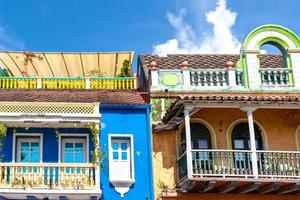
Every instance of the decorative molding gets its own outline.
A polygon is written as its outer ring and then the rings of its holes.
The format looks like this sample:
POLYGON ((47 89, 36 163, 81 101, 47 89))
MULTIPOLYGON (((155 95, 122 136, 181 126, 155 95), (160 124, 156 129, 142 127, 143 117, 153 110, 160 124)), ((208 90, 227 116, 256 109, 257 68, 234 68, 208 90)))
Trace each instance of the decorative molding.
POLYGON ((136 180, 125 180, 127 181, 121 180, 110 180, 111 184, 115 187, 115 190, 119 193, 122 198, 123 198, 125 194, 129 191, 129 189, 131 186, 135 181, 136 180))

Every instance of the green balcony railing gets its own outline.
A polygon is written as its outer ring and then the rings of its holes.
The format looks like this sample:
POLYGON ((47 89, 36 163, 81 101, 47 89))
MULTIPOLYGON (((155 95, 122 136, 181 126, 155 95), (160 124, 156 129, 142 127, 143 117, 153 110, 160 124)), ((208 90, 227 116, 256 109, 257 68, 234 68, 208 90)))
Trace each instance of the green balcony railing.
POLYGON ((282 86, 291 85, 291 81, 290 78, 292 73, 292 69, 284 68, 261 68, 260 71, 261 77, 261 81, 262 85, 275 85, 282 86))

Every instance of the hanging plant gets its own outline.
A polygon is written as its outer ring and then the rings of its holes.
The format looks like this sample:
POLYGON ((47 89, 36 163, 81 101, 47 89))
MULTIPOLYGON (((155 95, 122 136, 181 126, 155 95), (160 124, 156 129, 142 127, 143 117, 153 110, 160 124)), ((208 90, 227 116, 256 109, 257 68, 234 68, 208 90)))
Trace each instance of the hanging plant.
POLYGON ((3 157, 3 155, 2 150, 4 137, 5 137, 7 133, 7 129, 6 125, 2 122, 0 122, 0 161, 2 161, 3 157))
POLYGON ((91 123, 93 124, 89 124, 88 127, 91 132, 92 136, 92 140, 95 148, 94 151, 91 151, 92 159, 92 163, 96 165, 99 165, 101 170, 105 169, 104 168, 104 162, 103 162, 105 159, 105 152, 104 152, 102 147, 100 147, 99 142, 99 138, 98 140, 99 134, 99 130, 96 125, 95 123, 91 123))
POLYGON ((0 122, 0 138, 5 137, 7 132, 7 128, 5 124, 2 122, 0 122))

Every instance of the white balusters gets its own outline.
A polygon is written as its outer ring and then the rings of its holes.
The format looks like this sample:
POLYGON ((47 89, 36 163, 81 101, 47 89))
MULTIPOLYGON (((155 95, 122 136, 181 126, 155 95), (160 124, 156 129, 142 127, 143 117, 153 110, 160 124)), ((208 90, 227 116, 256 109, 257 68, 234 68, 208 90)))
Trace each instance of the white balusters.
MULTIPOLYGON (((78 189, 95 187, 94 172, 95 168, 92 163, 78 163, 74 164, 70 163, 0 163, 0 186, 8 185, 11 187, 23 187, 27 188, 32 187, 45 187, 50 189, 54 188, 61 189, 78 189)), ((101 177, 95 177, 96 179, 101 177)))

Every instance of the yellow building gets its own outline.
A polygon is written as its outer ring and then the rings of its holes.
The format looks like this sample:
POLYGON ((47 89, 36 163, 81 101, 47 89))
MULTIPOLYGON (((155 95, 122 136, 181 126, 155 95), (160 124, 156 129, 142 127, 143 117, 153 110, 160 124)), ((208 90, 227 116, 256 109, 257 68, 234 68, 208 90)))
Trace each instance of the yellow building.
POLYGON ((190 55, 140 55, 138 71, 140 85, 145 91, 149 90, 153 109, 153 162, 156 199, 172 200, 177 199, 187 200, 214 199, 299 199, 300 185, 300 109, 300 40, 298 36, 287 28, 275 25, 265 25, 255 29, 246 37, 239 55, 198 54, 190 55), (275 45, 282 53, 281 55, 261 54, 260 47, 265 44, 275 45))

